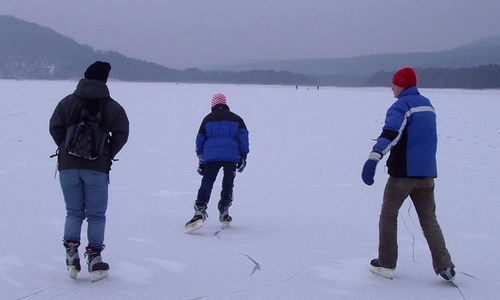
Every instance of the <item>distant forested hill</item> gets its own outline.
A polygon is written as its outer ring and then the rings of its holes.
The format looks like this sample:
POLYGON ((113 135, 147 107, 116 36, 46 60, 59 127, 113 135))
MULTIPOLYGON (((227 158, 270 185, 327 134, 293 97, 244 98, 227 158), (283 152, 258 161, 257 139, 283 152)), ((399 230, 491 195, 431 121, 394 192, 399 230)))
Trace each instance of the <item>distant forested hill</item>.
POLYGON ((500 88, 500 35, 480 39, 472 43, 446 51, 431 53, 381 54, 339 59, 306 60, 308 59, 270 61, 245 64, 231 64, 202 69, 196 68, 181 70, 173 69, 157 64, 125 56, 116 51, 94 51, 91 47, 81 44, 48 28, 24 21, 11 16, 0 15, 0 79, 80 79, 87 66, 97 60, 108 61, 112 66, 111 78, 124 81, 194 82, 313 85, 356 86, 385 86, 390 84, 390 78, 395 70, 408 66, 416 68, 420 87, 494 88, 500 88))
MULTIPOLYGON (((418 76, 418 86, 429 88, 454 88, 477 89, 495 89, 500 88, 500 65, 489 65, 485 66, 481 66, 468 68, 459 68, 455 69, 447 68, 416 68, 415 71, 418 76)), ((364 86, 390 86, 393 74, 393 72, 379 71, 371 76, 366 82, 364 86)))
POLYGON ((86 68, 96 60, 109 61, 112 66, 111 78, 128 81, 209 82, 274 84, 317 84, 316 80, 309 76, 288 71, 276 71, 270 70, 237 72, 229 71, 221 72, 217 71, 203 71, 195 68, 183 70, 173 69, 153 63, 127 57, 115 51, 95 51, 89 46, 79 44, 72 39, 59 34, 49 28, 21 20, 11 16, 0 15, 0 78, 11 79, 74 79, 81 78, 86 68))
MULTIPOLYGON (((464 81, 468 77, 479 78, 483 82, 488 82, 499 88, 498 79, 496 85, 494 78, 499 76, 498 69, 494 65, 500 65, 500 34, 479 39, 465 45, 446 51, 422 53, 406 53, 400 54, 392 53, 369 55, 337 59, 302 59, 265 61, 241 64, 228 64, 220 66, 213 66, 208 68, 237 71, 259 69, 263 68, 278 71, 285 71, 298 72, 312 76, 325 85, 358 86, 383 84, 371 76, 376 73, 378 77, 385 72, 392 74, 396 70, 409 66, 419 69, 418 75, 423 78, 420 83, 433 85, 437 82, 443 83, 432 78, 426 79, 427 75, 434 76, 439 73, 450 81, 456 79, 456 82, 448 82, 442 86, 470 86, 470 80, 464 81), (464 75, 459 80, 458 75, 464 75), (424 72, 420 70, 431 69, 424 72), (460 72, 456 73, 457 68, 460 72), (489 66, 479 68, 481 66, 489 66)), ((382 85, 387 85, 389 82, 382 85)))

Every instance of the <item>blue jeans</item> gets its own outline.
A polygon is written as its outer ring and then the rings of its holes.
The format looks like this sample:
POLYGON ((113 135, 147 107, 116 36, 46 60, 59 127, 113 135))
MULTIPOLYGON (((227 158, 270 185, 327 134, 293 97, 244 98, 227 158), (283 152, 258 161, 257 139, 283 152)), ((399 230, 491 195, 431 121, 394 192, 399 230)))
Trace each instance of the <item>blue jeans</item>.
POLYGON ((67 212, 63 239, 67 241, 80 241, 81 229, 83 220, 87 219, 88 226, 87 230, 88 246, 96 248, 103 248, 106 217, 106 213, 108 201, 108 192, 109 174, 97 171, 81 169, 68 169, 60 171, 60 182, 66 206, 67 212))
POLYGON ((223 212, 231 206, 233 199, 233 195, 234 179, 236 175, 236 164, 232 162, 210 162, 205 164, 203 176, 195 204, 198 207, 207 206, 209 202, 214 183, 220 169, 223 168, 222 188, 219 202, 218 203, 218 208, 220 212, 223 212))

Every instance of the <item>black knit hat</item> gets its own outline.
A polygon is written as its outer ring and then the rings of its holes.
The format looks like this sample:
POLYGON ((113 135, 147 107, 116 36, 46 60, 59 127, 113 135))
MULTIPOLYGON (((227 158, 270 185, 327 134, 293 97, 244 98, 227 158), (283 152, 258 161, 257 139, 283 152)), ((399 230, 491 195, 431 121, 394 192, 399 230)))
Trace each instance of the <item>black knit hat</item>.
POLYGON ((85 79, 99 80, 104 82, 106 83, 111 69, 111 65, 107 62, 96 61, 96 62, 89 66, 85 72, 84 75, 85 79))

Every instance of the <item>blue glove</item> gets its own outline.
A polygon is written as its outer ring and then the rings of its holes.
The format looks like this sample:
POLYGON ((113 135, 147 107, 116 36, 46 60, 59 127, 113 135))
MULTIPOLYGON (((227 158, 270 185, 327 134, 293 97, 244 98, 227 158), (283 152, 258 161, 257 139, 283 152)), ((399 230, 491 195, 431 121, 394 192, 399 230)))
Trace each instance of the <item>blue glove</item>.
POLYGON ((382 157, 382 154, 378 151, 372 151, 369 158, 365 163, 363 167, 362 174, 362 179, 364 183, 370 186, 374 183, 374 177, 376 169, 376 167, 378 163, 382 157))
POLYGON ((245 170, 246 164, 246 158, 240 157, 240 161, 237 165, 237 170, 239 173, 243 172, 244 168, 245 170))

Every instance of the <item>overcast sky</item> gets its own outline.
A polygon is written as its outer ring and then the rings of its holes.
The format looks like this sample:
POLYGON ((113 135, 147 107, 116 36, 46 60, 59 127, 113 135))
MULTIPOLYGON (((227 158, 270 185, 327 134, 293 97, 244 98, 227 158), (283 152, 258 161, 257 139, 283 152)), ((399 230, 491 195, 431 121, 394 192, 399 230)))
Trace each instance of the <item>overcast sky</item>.
POLYGON ((9 15, 50 28, 61 34, 72 38, 79 43, 89 45, 95 50, 115 50, 127 56, 157 63, 173 68, 203 67, 209 65, 234 62, 263 60, 311 58, 340 58, 379 53, 430 52, 450 49, 489 35, 500 34, 500 0, 298 0, 56 0, 0 0, 0 14, 9 15))

